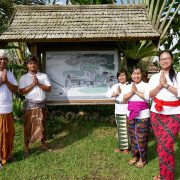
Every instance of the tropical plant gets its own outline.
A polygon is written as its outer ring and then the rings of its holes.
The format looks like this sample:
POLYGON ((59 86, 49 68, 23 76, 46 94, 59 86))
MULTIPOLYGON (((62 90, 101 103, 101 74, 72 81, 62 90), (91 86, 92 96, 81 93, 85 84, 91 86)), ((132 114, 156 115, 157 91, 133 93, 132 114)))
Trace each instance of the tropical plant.
POLYGON ((139 63, 140 63, 141 60, 147 57, 151 57, 152 56, 157 55, 157 51, 155 49, 155 45, 150 41, 137 41, 133 42, 118 42, 117 44, 122 53, 122 55, 126 58, 127 62, 127 67, 129 71, 131 71, 133 66, 139 63))
POLYGON ((13 12, 14 10, 12 1, 6 0, 1 0, 0 3, 0 33, 5 29, 13 12))
MULTIPOLYGON (((174 37, 179 37, 180 22, 178 14, 178 12, 180 8, 179 0, 171 0, 173 1, 165 0, 157 0, 159 1, 151 0, 135 0, 131 2, 130 0, 120 0, 121 5, 122 4, 144 4, 148 6, 148 16, 156 30, 160 32, 160 38, 158 42, 157 41, 157 46, 152 45, 154 44, 152 42, 144 41, 150 43, 151 47, 155 46, 150 58, 149 54, 151 53, 152 49, 147 48, 143 47, 143 50, 146 51, 148 59, 147 57, 146 60, 149 65, 153 58, 152 57, 155 53, 156 52, 163 48, 170 49, 168 50, 174 51, 175 61, 174 61, 177 66, 179 63, 179 59, 177 59, 178 55, 180 48, 179 44, 180 40, 178 38, 176 43, 174 45, 173 42, 174 37)), ((123 54, 127 61, 128 65, 132 66, 132 64, 136 64, 140 60, 136 56, 135 48, 130 47, 133 46, 130 42, 123 42, 124 48, 119 48, 122 50, 123 54), (128 54, 123 52, 128 51, 128 54), (128 50, 127 49, 125 50, 125 46, 128 50)), ((141 42, 136 42, 137 48, 138 50, 140 46, 141 48, 141 42)), ((119 44, 122 44, 122 42, 119 42, 119 44)), ((143 53, 144 52, 140 50, 140 52, 142 52, 143 53)), ((128 66, 128 68, 132 68, 130 67, 128 66)))
POLYGON ((23 98, 15 96, 14 95, 13 102, 13 114, 16 120, 21 118, 23 114, 23 105, 24 101, 23 98))

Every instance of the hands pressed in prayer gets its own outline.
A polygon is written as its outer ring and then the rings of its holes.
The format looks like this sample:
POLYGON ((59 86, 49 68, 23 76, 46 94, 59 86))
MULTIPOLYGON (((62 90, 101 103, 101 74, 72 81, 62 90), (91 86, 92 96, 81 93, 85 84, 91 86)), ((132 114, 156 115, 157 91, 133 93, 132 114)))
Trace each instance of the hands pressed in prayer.
POLYGON ((8 71, 4 70, 0 78, 1 80, 0 81, 0 85, 4 83, 7 83, 8 82, 7 73, 7 72, 8 71))
POLYGON ((34 74, 33 78, 33 82, 34 86, 38 85, 39 83, 38 79, 34 74))
POLYGON ((166 87, 167 86, 167 82, 164 72, 162 70, 160 77, 159 83, 161 86, 162 87, 166 87))
POLYGON ((135 93, 137 92, 137 88, 134 82, 132 84, 132 92, 135 93))

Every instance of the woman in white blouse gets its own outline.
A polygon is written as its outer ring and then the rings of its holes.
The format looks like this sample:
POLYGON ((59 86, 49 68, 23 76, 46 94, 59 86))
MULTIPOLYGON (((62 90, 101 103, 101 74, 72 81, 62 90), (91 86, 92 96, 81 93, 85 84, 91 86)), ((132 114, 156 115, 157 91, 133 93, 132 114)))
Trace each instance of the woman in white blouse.
POLYGON ((153 98, 150 116, 151 116, 151 122, 154 133, 156 138, 157 144, 157 150, 158 160, 160 168, 160 175, 153 178, 154 180, 158 180, 162 179, 167 180, 173 180, 174 178, 175 165, 174 158, 174 145, 176 136, 180 130, 180 99, 179 101, 180 93, 180 74, 175 72, 173 68, 173 55, 169 50, 165 50, 160 53, 159 58, 159 63, 161 68, 160 72, 151 76, 148 86, 149 87, 149 91, 147 95, 151 98, 153 98))
POLYGON ((137 168, 142 168, 145 166, 146 162, 147 153, 148 141, 149 119, 149 108, 148 103, 149 102, 144 99, 144 92, 147 90, 148 84, 142 81, 142 72, 139 66, 135 66, 132 71, 131 77, 132 81, 132 83, 126 86, 123 91, 121 96, 120 97, 120 101, 124 100, 128 102, 128 110, 129 110, 127 115, 128 117, 128 133, 129 133, 131 149, 133 158, 129 161, 130 166, 135 164, 137 168))
POLYGON ((118 148, 116 148, 115 147, 114 152, 119 153, 128 153, 129 145, 127 129, 127 103, 117 101, 117 99, 126 85, 127 83, 127 72, 125 69, 121 68, 117 73, 117 75, 118 83, 113 85, 108 91, 106 95, 106 97, 110 97, 108 98, 114 97, 115 99, 115 117, 118 130, 118 148))

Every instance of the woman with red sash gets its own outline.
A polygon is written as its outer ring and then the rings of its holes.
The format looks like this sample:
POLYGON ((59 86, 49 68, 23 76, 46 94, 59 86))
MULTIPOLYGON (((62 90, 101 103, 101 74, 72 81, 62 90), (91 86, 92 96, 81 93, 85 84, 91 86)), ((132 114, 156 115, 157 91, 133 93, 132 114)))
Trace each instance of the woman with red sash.
POLYGON ((143 168, 145 166, 146 162, 147 153, 148 141, 149 119, 149 108, 148 103, 149 102, 144 99, 144 93, 146 90, 148 86, 148 84, 142 81, 142 72, 139 66, 135 66, 132 71, 131 80, 132 78, 132 83, 128 85, 125 87, 119 100, 121 101, 123 100, 128 103, 128 115, 127 113, 128 118, 127 122, 128 126, 128 131, 130 140, 130 144, 133 158, 129 161, 129 165, 134 165, 139 168, 143 168))
POLYGON ((173 68, 173 55, 169 50, 165 50, 160 53, 159 58, 159 63, 161 68, 160 72, 151 76, 148 86, 149 88, 149 98, 153 98, 151 110, 150 114, 152 127, 154 132, 157 143, 157 152, 160 170, 160 175, 153 178, 155 180, 161 180, 159 179, 168 180, 173 180, 174 178, 175 165, 174 158, 174 145, 176 136, 180 130, 180 101, 178 97, 180 97, 180 74, 175 72, 173 68))

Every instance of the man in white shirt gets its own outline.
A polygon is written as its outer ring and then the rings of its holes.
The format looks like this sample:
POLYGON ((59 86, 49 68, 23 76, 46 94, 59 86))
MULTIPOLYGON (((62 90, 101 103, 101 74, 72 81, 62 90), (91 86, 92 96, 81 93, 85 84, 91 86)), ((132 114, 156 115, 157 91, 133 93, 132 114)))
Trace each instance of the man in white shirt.
POLYGON ((28 58, 27 63, 28 73, 24 75, 20 78, 19 85, 19 92, 25 96, 24 113, 24 141, 25 145, 24 154, 26 157, 29 153, 29 143, 33 143, 37 140, 41 141, 42 143, 42 149, 47 149, 45 133, 45 122, 47 118, 47 111, 45 105, 46 96, 46 92, 50 92, 51 88, 51 85, 49 80, 46 74, 38 72, 38 62, 36 57, 33 56, 28 58))
POLYGON ((12 109, 12 93, 18 92, 17 91, 18 87, 14 76, 12 72, 8 71, 6 68, 8 61, 8 59, 4 51, 0 51, 0 167, 2 167, 1 164, 3 165, 7 163, 8 159, 10 161, 14 160, 12 158, 13 145, 14 137, 15 133, 13 116, 12 109))

